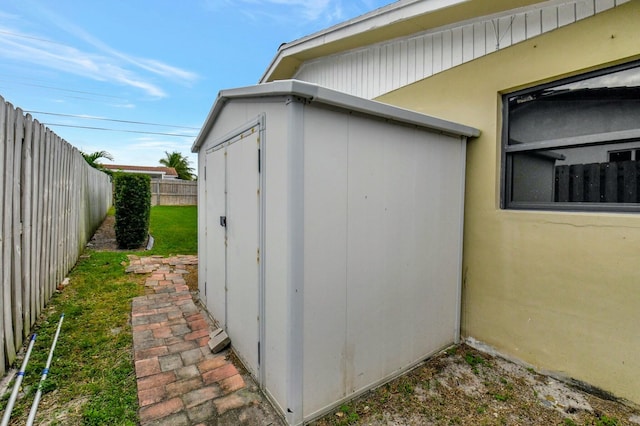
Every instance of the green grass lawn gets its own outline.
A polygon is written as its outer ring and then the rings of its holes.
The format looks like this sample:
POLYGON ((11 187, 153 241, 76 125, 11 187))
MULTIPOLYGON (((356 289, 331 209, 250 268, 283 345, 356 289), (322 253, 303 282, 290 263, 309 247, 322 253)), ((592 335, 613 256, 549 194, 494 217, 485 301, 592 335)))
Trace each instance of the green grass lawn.
MULTIPOLYGON (((152 207, 150 230, 155 239, 154 250, 143 252, 99 252, 87 250, 69 275, 70 283, 62 292, 56 294, 45 309, 35 329, 38 335, 23 383, 25 395, 17 401, 10 424, 25 424, 61 313, 66 315, 45 386, 35 424, 47 419, 52 425, 137 425, 137 390, 132 354, 132 336, 129 318, 132 298, 144 294, 144 277, 124 273, 128 254, 148 255, 197 254, 196 207, 163 207, 152 207)), ((4 410, 11 387, 0 403, 0 409, 4 410)))
POLYGON ((146 254, 160 254, 164 255, 175 254, 197 254, 197 206, 156 206, 151 209, 150 227, 149 231, 155 240, 153 248, 146 254))

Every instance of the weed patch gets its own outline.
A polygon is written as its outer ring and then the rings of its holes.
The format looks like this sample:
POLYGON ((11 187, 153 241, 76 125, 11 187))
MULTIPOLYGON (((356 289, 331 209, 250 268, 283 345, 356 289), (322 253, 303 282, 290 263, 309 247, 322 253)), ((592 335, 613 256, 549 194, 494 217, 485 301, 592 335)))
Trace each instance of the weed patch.
POLYGON ((472 370, 475 374, 479 374, 479 370, 478 366, 480 365, 484 365, 485 364, 485 360, 482 356, 473 354, 471 353, 466 353, 465 356, 465 360, 468 365, 471 366, 472 370))
POLYGON ((352 425, 357 423, 360 418, 354 406, 350 404, 343 404, 340 408, 336 415, 339 419, 336 425, 343 426, 352 425))

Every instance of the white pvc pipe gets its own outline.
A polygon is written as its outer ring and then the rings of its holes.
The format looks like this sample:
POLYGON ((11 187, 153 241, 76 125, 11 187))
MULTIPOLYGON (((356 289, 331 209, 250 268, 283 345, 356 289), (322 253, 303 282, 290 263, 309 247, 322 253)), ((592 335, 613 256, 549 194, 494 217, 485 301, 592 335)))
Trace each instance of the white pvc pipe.
POLYGON ((26 367, 32 350, 36 339, 36 334, 33 334, 30 340, 26 354, 22 364, 16 378, 16 380, 2 419, 1 426, 7 426, 9 422, 11 415, 25 372, 26 367))
POLYGON ((60 316, 60 320, 49 353, 45 368, 42 373, 41 379, 32 405, 26 425, 31 426, 33 425, 42 393, 43 384, 47 377, 55 348, 64 318, 64 313, 60 316))

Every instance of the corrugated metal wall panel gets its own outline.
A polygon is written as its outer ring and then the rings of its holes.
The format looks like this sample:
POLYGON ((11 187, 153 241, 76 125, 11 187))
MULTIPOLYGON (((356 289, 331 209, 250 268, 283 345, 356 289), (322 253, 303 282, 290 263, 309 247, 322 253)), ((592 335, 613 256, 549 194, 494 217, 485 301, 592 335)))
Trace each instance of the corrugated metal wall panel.
POLYGON ((552 4, 536 9, 480 19, 453 27, 374 45, 364 48, 304 63, 294 78, 318 84, 347 93, 370 99, 456 66, 580 20, 630 1, 626 0, 579 0, 552 4))

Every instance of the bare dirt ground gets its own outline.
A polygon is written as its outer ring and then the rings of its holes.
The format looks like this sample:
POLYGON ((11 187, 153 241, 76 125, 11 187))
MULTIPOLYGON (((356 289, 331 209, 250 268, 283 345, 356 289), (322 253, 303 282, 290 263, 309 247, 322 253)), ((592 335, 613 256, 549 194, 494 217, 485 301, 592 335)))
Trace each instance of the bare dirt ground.
POLYGON ((95 250, 114 251, 118 251, 115 233, 115 216, 111 215, 107 215, 105 219, 87 245, 88 248, 95 250))
POLYGON ((424 425, 582 425, 606 426, 640 425, 640 410, 618 401, 604 399, 567 385, 554 379, 500 358, 489 355, 462 344, 433 357, 407 374, 362 396, 312 424, 316 426, 339 425, 413 426, 424 425))
MULTIPOLYGON (((492 356, 462 344, 429 359, 410 372, 393 381, 367 393, 312 423, 313 426, 346 425, 399 426, 457 425, 523 425, 605 426, 640 425, 640 407, 620 401, 597 396, 498 357, 492 356)), ((96 250, 118 250, 113 229, 114 217, 109 215, 90 242, 90 247, 96 250)), ((197 268, 193 268, 187 276, 187 283, 192 291, 197 291, 197 268)))

